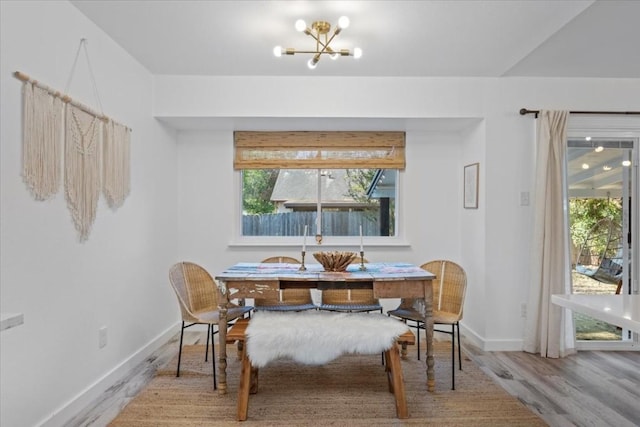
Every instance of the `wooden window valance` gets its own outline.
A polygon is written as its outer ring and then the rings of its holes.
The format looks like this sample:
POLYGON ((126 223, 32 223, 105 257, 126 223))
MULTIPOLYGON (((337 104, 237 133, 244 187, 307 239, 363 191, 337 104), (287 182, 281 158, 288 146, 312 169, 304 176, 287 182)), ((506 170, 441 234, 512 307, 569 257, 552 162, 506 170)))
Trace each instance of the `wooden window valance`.
POLYGON ((320 168, 333 169, 404 169, 406 164, 405 155, 405 132, 333 131, 322 132, 316 131, 267 132, 257 131, 235 131, 234 136, 234 146, 235 150, 234 169, 316 169, 320 168))

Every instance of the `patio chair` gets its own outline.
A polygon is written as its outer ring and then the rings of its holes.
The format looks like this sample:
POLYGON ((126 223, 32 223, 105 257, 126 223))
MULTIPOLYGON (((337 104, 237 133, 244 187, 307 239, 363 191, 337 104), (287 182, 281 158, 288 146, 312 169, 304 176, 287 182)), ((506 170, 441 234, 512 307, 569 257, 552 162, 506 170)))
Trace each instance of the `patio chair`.
MULTIPOLYGON (((180 262, 175 264, 170 268, 169 275, 170 282, 176 294, 181 311, 182 319, 182 324, 180 336, 180 343, 176 376, 179 377, 184 330, 196 324, 204 324, 208 325, 207 336, 207 343, 205 351, 205 361, 207 361, 209 340, 211 337, 211 346, 214 390, 217 389, 216 376, 214 335, 218 333, 219 311, 218 307, 220 295, 218 288, 210 274, 202 267, 194 263, 188 262, 180 262)), ((242 318, 254 309, 250 306, 238 306, 234 304, 229 304, 227 315, 230 325, 235 319, 242 318)))
MULTIPOLYGON (((303 289, 292 288, 288 289, 281 289, 280 292, 272 297, 260 298, 255 299, 254 305, 256 311, 299 311, 314 310, 318 307, 313 303, 310 289, 303 289)), ((298 259, 286 256, 274 256, 262 260, 261 263, 273 263, 302 264, 298 259)))
POLYGON ((604 218, 596 223, 592 228, 579 249, 578 255, 576 260, 575 271, 580 274, 584 275, 605 284, 613 284, 617 285, 616 294, 620 294, 622 289, 623 267, 623 249, 624 239, 621 224, 609 218, 604 218))
MULTIPOLYGON (((455 390, 455 342, 457 337, 459 370, 462 370, 459 322, 463 316, 463 308, 466 290, 466 273, 461 266, 451 261, 443 260, 435 260, 421 265, 422 268, 436 275, 436 278, 432 281, 433 287, 433 307, 434 331, 451 335, 452 390, 455 390), (450 325, 452 330, 443 330, 435 328, 435 325, 450 325)), ((393 310, 388 311, 388 315, 400 318, 410 326, 416 328, 418 357, 420 360, 420 329, 424 330, 423 314, 415 308, 413 299, 402 299, 399 307, 393 310)))

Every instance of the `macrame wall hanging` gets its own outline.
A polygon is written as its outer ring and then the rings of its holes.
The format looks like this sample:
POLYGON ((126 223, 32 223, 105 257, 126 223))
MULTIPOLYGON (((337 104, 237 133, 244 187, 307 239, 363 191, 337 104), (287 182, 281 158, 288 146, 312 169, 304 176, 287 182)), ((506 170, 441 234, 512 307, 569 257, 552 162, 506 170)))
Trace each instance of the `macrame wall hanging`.
POLYGON ((129 157, 130 147, 130 132, 125 126, 110 121, 104 125, 103 148, 103 192, 109 206, 113 208, 118 208, 123 204, 130 191, 130 161, 129 157))
POLYGON ((130 128, 114 121, 103 114, 86 46, 86 40, 82 39, 80 43, 65 92, 66 93, 72 78, 79 55, 83 46, 95 94, 101 113, 81 104, 20 72, 13 73, 17 78, 23 81, 23 177, 35 200, 44 200, 52 197, 59 191, 62 165, 64 169, 64 184, 66 201, 81 242, 87 239, 96 216, 98 201, 101 191, 105 196, 108 206, 115 209, 121 206, 130 192, 130 128), (62 155, 62 142, 64 142, 64 155, 62 155))
POLYGON ((63 101, 58 97, 51 96, 48 90, 40 86, 25 83, 23 87, 23 177, 33 196, 37 200, 45 200, 53 196, 58 190, 60 183, 61 148, 63 101))

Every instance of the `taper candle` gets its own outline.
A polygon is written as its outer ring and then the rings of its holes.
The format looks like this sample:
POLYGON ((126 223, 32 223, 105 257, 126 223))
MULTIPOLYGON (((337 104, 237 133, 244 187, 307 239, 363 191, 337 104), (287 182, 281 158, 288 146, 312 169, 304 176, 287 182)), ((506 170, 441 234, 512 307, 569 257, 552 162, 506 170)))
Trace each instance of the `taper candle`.
POLYGON ((306 249, 306 244, 307 230, 308 226, 306 224, 304 227, 303 242, 302 251, 304 252, 306 249))
POLYGON ((363 237, 362 230, 362 226, 361 224, 359 228, 360 236, 360 252, 363 252, 363 237))
POLYGON ((316 210, 317 214, 316 223, 316 235, 321 235, 322 209, 321 199, 322 193, 321 194, 322 182, 321 175, 321 171, 319 168, 318 172, 318 176, 317 197, 317 206, 316 210))

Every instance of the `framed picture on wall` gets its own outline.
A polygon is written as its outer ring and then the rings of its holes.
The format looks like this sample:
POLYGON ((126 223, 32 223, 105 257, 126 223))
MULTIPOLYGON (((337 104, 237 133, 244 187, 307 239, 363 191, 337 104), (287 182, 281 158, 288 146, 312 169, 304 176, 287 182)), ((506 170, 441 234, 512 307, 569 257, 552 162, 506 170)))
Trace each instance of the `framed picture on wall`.
POLYGON ((464 166, 464 209, 477 209, 478 207, 479 167, 479 163, 475 163, 464 166))

